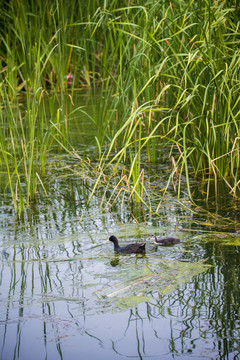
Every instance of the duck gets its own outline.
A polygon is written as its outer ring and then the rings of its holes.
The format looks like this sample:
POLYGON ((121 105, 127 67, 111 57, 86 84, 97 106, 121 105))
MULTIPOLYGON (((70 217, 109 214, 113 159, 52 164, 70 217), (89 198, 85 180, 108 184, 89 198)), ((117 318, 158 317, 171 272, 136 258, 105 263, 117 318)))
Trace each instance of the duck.
POLYGON ((152 241, 157 245, 165 246, 172 245, 180 243, 180 240, 178 238, 170 237, 163 238, 158 240, 156 236, 155 235, 151 235, 148 239, 148 240, 152 241))
POLYGON ((118 240, 116 236, 112 235, 109 237, 109 241, 113 242, 114 246, 114 250, 116 253, 127 254, 133 254, 131 253, 140 254, 144 254, 145 252, 145 247, 146 243, 137 243, 129 244, 125 246, 119 246, 118 240))

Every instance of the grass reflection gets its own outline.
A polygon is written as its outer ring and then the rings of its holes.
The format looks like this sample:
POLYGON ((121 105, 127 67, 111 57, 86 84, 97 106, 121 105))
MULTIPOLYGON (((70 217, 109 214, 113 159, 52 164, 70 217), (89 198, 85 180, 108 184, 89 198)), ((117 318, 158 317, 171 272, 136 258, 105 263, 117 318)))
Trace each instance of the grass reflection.
MULTIPOLYGON (((121 273, 130 275, 132 265, 137 267, 147 264, 152 267, 157 258, 160 263, 169 251, 157 251, 154 257, 148 253, 145 257, 133 256, 121 256, 113 268, 111 262, 115 257, 111 250, 104 245, 105 251, 102 255, 103 247, 95 247, 97 240, 90 244, 86 233, 82 238, 81 251, 77 254, 76 248, 78 234, 75 239, 69 241, 65 237, 62 245, 48 240, 41 246, 36 245, 17 244, 8 250, 8 260, 2 260, 1 282, 2 292, 9 295, 1 300, 1 328, 3 332, 1 347, 3 355, 9 350, 8 344, 14 345, 13 358, 21 358, 27 333, 33 328, 41 345, 47 354, 49 347, 55 346, 55 351, 62 359, 71 335, 77 336, 79 342, 94 343, 96 348, 109 342, 103 331, 104 324, 99 325, 98 318, 104 313, 107 319, 114 319, 114 314, 117 309, 113 303, 103 301, 99 302, 93 293, 104 288, 110 289, 113 281, 119 283, 121 273)), ((204 357, 204 353, 211 346, 211 356, 217 357, 219 352, 225 356, 238 351, 237 340, 239 336, 237 324, 239 291, 237 285, 240 280, 237 258, 232 252, 223 252, 226 247, 217 242, 201 244, 204 255, 214 267, 210 267, 208 271, 193 277, 168 293, 149 287, 147 302, 136 306, 130 305, 130 309, 119 313, 124 319, 125 328, 117 336, 114 320, 107 320, 108 327, 112 329, 111 341, 113 352, 119 356, 137 356, 141 358, 148 355, 193 354, 204 357), (218 349, 213 346, 216 341, 218 349)), ((180 249, 176 252, 183 261, 199 257, 201 253, 194 254, 194 241, 191 252, 184 252, 180 249)), ((103 239, 99 239, 99 245, 103 239)))

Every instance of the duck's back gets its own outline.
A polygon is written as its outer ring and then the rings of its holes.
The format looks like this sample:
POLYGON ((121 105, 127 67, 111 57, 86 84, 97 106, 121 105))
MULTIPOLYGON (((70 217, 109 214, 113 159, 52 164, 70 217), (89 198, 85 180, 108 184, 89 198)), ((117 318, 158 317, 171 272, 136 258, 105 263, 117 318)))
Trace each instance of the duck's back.
POLYGON ((135 244, 130 244, 125 246, 119 247, 114 251, 117 251, 115 252, 128 254, 133 253, 145 253, 145 243, 137 243, 135 244))
POLYGON ((168 238, 164 238, 156 241, 155 243, 161 245, 171 245, 175 244, 180 243, 180 240, 176 238, 170 237, 166 237, 168 238))

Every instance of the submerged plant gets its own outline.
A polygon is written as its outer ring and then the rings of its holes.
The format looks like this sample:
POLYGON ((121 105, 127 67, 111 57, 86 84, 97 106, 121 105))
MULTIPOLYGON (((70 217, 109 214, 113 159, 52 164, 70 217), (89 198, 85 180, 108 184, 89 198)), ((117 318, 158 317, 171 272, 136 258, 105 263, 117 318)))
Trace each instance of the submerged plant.
POLYGON ((115 301, 116 306, 127 308, 141 302, 151 301, 154 293, 165 294, 170 293, 180 285, 186 283, 190 278, 208 270, 211 267, 202 261, 195 263, 182 262, 163 259, 153 258, 151 260, 152 267, 150 268, 146 265, 139 267, 130 267, 127 273, 119 274, 120 280, 114 282, 111 286, 95 291, 96 296, 103 301, 115 301))

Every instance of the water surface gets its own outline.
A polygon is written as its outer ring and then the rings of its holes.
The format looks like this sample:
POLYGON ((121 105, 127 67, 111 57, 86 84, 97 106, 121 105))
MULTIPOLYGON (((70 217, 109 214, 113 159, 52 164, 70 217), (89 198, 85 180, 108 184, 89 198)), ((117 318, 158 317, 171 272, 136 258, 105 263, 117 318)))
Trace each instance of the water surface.
MULTIPOLYGON (((88 205, 87 202, 94 184, 91 179, 81 173, 81 166, 72 156, 54 155, 48 165, 48 198, 39 192, 37 203, 24 213, 22 220, 17 219, 12 210, 10 197, 5 193, 1 200, 0 217, 0 251, 1 257, 0 280, 0 346, 2 359, 105 359, 146 358, 161 359, 240 359, 240 321, 239 314, 240 280, 239 260, 240 238, 238 223, 238 208, 234 202, 217 206, 219 210, 211 213, 205 208, 192 206, 187 197, 179 200, 173 193, 165 195, 159 213, 154 215, 144 206, 117 201, 111 209, 100 207, 104 189, 100 189, 88 205), (119 256, 114 254, 112 244, 107 242, 109 236, 114 233, 122 244, 144 240, 153 233, 160 237, 168 235, 181 238, 181 243, 171 247, 156 247, 148 242, 146 255, 119 256)), ((161 195, 159 189, 162 185, 155 174, 167 172, 166 167, 150 166, 146 163, 141 165, 146 169, 146 181, 156 194, 156 205, 161 195)), ((76 145, 83 134, 79 129, 79 137, 75 133, 76 145)))

